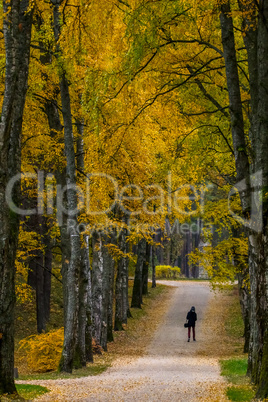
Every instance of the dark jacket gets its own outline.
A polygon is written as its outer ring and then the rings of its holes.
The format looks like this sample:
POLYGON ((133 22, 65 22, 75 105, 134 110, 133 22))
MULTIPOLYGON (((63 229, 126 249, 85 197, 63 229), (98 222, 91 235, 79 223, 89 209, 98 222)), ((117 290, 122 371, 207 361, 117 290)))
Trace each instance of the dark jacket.
POLYGON ((193 311, 189 311, 186 318, 188 321, 189 326, 191 327, 195 327, 195 323, 197 319, 197 314, 193 311))

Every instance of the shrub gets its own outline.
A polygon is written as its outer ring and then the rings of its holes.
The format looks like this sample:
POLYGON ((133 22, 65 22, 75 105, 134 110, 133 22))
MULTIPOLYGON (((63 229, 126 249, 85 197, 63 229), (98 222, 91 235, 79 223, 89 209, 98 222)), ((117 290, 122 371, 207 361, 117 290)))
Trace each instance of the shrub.
POLYGON ((178 278, 180 274, 180 268, 176 267, 172 267, 167 265, 159 265, 155 267, 156 277, 156 278, 161 279, 161 278, 174 279, 178 278))
POLYGON ((36 372, 46 372, 56 370, 58 367, 61 356, 63 346, 64 334, 64 329, 60 327, 60 329, 37 335, 32 335, 20 341, 20 349, 25 350, 27 359, 27 363, 30 369, 36 372))

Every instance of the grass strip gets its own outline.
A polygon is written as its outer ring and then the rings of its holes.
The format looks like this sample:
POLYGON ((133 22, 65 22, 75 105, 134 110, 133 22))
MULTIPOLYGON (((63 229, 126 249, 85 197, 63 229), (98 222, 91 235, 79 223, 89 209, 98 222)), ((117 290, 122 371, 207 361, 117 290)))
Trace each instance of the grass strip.
POLYGON ((221 360, 221 375, 225 376, 230 383, 234 384, 238 384, 238 385, 247 381, 246 372, 247 374, 247 358, 230 358, 232 359, 225 360, 221 360))
POLYGON ((50 391, 45 387, 38 385, 22 384, 18 384, 17 383, 16 388, 20 396, 27 400, 31 400, 44 394, 50 391))
POLYGON ((21 384, 16 384, 16 388, 18 393, 18 395, 5 395, 1 396, 1 402, 13 400, 14 401, 22 401, 27 400, 25 401, 30 401, 50 391, 45 387, 39 385, 21 384))
MULTIPOLYGON (((220 360, 221 370, 221 375, 224 376, 230 385, 227 387, 226 394, 227 398, 232 401, 253 401, 255 393, 254 389, 251 385, 248 377, 247 376, 247 356, 242 356, 242 349, 239 356, 234 356, 228 359, 220 360)), ((243 324, 237 291, 237 288, 233 292, 233 300, 229 305, 225 320, 225 330, 230 342, 234 347, 233 349, 235 353, 239 353, 241 346, 240 340, 243 333, 243 324)))
POLYGON ((227 388, 226 394, 229 400, 230 399, 232 401, 237 401, 241 402, 246 401, 252 401, 254 397, 254 392, 250 387, 246 388, 245 386, 231 386, 227 388))
POLYGON ((225 377, 229 383, 234 385, 227 386, 226 394, 229 400, 234 401, 252 401, 255 393, 253 387, 249 384, 249 379, 246 375, 247 371, 247 358, 233 358, 226 360, 220 360, 221 368, 221 375, 225 377))

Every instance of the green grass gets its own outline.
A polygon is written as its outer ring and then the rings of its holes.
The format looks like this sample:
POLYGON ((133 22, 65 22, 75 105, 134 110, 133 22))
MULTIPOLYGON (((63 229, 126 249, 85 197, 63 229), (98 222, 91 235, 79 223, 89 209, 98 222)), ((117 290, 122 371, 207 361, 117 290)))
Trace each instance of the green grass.
POLYGON ((241 357, 243 351, 241 341, 244 329, 237 289, 234 289, 230 295, 233 299, 233 302, 231 303, 226 316, 225 326, 225 330, 229 338, 230 343, 234 346, 234 353, 237 355, 229 359, 220 361, 221 369, 221 375, 225 377, 230 384, 227 388, 226 393, 227 398, 232 401, 252 401, 255 393, 253 388, 250 384, 249 379, 246 375, 247 371, 247 356, 241 357))
POLYGON ((17 384, 16 387, 18 392, 20 396, 27 400, 31 399, 30 400, 49 392, 49 390, 48 388, 37 385, 21 384, 17 384))
POLYGON ((232 401, 240 401, 238 402, 247 401, 252 401, 252 400, 254 397, 254 392, 250 387, 248 388, 244 387, 246 386, 241 387, 237 387, 231 386, 233 387, 228 387, 227 390, 226 394, 229 400, 230 399, 232 401))
POLYGON ((226 377, 228 381, 232 383, 233 384, 240 384, 247 381, 246 372, 247 374, 247 358, 233 358, 235 359, 221 360, 221 375, 226 377))
POLYGON ((5 395, 1 397, 1 401, 8 401, 13 400, 21 401, 25 400, 29 401, 42 395, 48 392, 50 392, 50 390, 45 387, 44 387, 37 385, 21 384, 17 384, 16 387, 18 394, 19 395, 13 395, 5 396, 5 395))
POLYGON ((226 394, 229 400, 234 401, 252 401, 255 393, 253 387, 249 384, 249 379, 246 375, 247 371, 247 358, 233 358, 226 360, 220 360, 221 368, 221 375, 226 377, 227 381, 231 384, 227 389, 226 394))

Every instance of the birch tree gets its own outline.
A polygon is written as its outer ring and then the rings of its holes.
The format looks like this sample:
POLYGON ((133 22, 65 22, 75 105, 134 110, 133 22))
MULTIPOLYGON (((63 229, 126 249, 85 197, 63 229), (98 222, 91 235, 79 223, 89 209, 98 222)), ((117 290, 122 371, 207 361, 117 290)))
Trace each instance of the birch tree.
MULTIPOLYGON (((78 354, 74 355, 76 348, 78 333, 78 281, 81 258, 80 248, 81 249, 80 235, 74 231, 68 231, 67 227, 67 236, 66 236, 69 258, 64 265, 63 274, 63 281, 65 300, 64 299, 65 309, 65 322, 64 343, 62 357, 60 364, 60 370, 68 372, 72 371, 75 356, 75 365, 79 367, 81 358, 78 354)), ((64 138, 66 161, 66 182, 67 204, 67 212, 68 218, 72 217, 76 223, 75 227, 78 227, 77 210, 78 203, 76 189, 76 162, 74 146, 73 127, 69 86, 66 72, 60 56, 61 50, 59 42, 61 30, 61 21, 60 6, 62 2, 59 0, 50 0, 53 5, 54 33, 58 58, 59 80, 64 128, 64 138)))
MULTIPOLYGON (((129 259, 127 255, 128 251, 127 232, 127 227, 123 227, 119 235, 119 247, 123 255, 119 259, 117 263, 116 285, 115 292, 115 311, 114 330, 119 331, 123 329, 123 324, 127 323, 129 305, 128 304, 128 269, 129 259)), ((124 220, 127 225, 127 217, 124 220)))
POLYGON ((268 396, 267 372, 268 368, 268 340, 267 321, 268 317, 267 246, 267 199, 266 194, 268 182, 268 166, 267 162, 268 142, 267 132, 268 128, 267 110, 268 104, 268 36, 267 26, 268 10, 267 2, 260 0, 259 3, 239 1, 242 16, 248 62, 251 102, 251 123, 250 132, 251 148, 247 147, 244 125, 240 92, 233 22, 231 13, 231 9, 229 1, 224 2, 221 7, 221 26, 228 92, 230 105, 230 117, 232 125, 232 133, 236 165, 237 181, 237 188, 239 192, 242 208, 245 219, 251 219, 251 224, 248 228, 249 248, 250 297, 250 332, 249 355, 249 372, 253 381, 258 387, 257 396, 264 398, 268 396), (262 197, 261 204, 255 201, 256 197, 262 197), (251 164, 249 160, 249 151, 250 152, 251 164))
MULTIPOLYGON (((14 317, 15 295, 15 263, 20 217, 8 208, 12 200, 5 200, 6 188, 10 179, 21 171, 21 142, 22 120, 27 89, 32 19, 32 11, 27 0, 16 0, 11 2, 3 0, 3 28, 5 43, 6 64, 5 75, 5 89, 1 115, 0 136, 0 290, 0 395, 4 393, 16 393, 14 381, 14 317)), ((20 204, 20 181, 18 181, 12 194, 13 201, 18 207, 20 204)))

